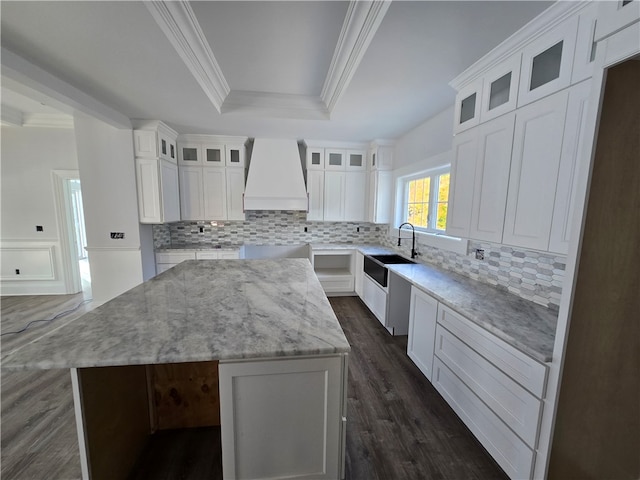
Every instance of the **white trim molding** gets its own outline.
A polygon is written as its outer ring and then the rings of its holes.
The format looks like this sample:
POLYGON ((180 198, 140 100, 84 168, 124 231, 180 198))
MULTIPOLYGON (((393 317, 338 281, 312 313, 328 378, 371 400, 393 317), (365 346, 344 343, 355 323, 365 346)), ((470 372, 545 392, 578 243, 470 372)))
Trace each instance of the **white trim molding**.
POLYGON ((73 116, 64 114, 29 113, 23 115, 23 127, 61 128, 72 129, 74 128, 74 121, 73 116))
POLYGON ((300 95, 247 91, 232 90, 223 103, 221 113, 226 114, 239 113, 267 117, 318 120, 329 120, 329 111, 319 97, 300 95))
POLYGON ((339 38, 321 94, 321 98, 329 112, 332 112, 339 99, 347 88, 390 5, 390 1, 362 1, 350 1, 339 38))
POLYGON ((220 113, 224 102, 230 92, 230 88, 191 7, 187 1, 171 1, 156 0, 143 2, 159 26, 216 109, 220 113))

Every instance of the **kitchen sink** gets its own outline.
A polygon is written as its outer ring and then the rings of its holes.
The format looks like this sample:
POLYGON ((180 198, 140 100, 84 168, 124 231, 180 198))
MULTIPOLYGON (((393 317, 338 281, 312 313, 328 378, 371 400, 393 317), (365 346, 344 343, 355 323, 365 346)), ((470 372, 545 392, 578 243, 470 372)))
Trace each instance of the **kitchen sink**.
POLYGON ((415 264, 416 262, 399 255, 395 254, 383 254, 381 255, 371 255, 369 256, 383 264, 415 264))

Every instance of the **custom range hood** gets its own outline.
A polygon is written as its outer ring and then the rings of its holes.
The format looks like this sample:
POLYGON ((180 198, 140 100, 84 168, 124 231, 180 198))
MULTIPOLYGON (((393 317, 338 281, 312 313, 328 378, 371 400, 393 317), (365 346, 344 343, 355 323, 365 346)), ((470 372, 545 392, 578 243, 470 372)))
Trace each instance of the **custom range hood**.
POLYGON ((244 210, 308 210, 308 198, 305 185, 298 145, 295 140, 268 139, 255 138, 249 164, 244 196, 244 210))

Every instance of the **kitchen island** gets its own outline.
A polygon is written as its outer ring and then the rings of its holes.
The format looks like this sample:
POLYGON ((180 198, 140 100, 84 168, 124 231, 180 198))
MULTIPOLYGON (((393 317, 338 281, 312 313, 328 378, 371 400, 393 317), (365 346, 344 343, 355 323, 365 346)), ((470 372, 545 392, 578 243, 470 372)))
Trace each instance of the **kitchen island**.
POLYGON ((159 429, 220 424, 224 478, 343 478, 345 441, 347 358, 350 346, 307 259, 285 259, 277 260, 221 260, 184 262, 25 346, 3 358, 2 368, 54 369, 67 367, 71 370, 83 479, 126 478, 146 443, 150 434, 159 429), (216 399, 219 386, 219 411, 216 399))

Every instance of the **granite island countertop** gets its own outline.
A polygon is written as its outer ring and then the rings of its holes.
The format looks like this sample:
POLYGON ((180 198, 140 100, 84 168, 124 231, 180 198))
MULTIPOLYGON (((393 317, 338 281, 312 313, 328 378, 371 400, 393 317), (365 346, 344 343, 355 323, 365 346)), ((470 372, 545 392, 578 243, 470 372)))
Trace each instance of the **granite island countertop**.
POLYGON ((22 368, 49 369, 188 362, 346 353, 351 349, 308 259, 280 259, 276 260, 210 260, 186 261, 130 290, 91 311, 3 357, 1 366, 16 369, 22 368))
MULTIPOLYGON (((469 320, 484 328, 520 351, 543 363, 550 362, 552 358, 558 312, 522 298, 496 287, 430 264, 418 263, 414 264, 387 264, 388 270, 402 277, 469 320)), ((334 244, 311 244, 312 249, 321 250, 344 249, 355 249, 366 255, 385 254, 399 254, 394 249, 373 245, 334 244)))

